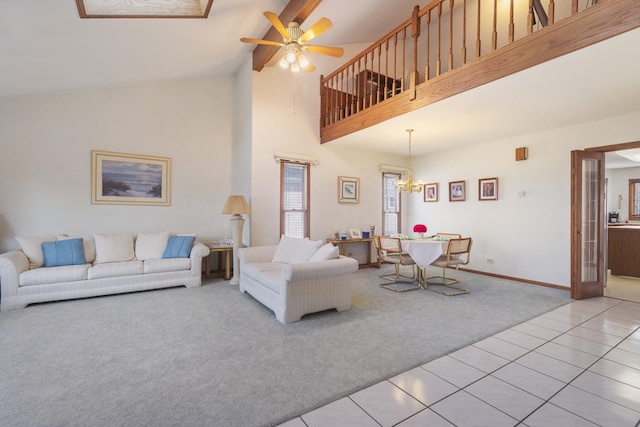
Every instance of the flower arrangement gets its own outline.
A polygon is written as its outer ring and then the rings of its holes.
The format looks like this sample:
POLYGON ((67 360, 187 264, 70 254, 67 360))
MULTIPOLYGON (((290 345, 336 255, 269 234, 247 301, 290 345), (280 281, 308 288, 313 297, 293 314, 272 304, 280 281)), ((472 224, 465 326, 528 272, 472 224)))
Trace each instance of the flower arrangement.
POLYGON ((427 231, 427 226, 423 224, 416 224, 415 226, 414 224, 413 231, 414 233, 418 233, 421 239, 424 238, 424 233, 428 232, 427 231))

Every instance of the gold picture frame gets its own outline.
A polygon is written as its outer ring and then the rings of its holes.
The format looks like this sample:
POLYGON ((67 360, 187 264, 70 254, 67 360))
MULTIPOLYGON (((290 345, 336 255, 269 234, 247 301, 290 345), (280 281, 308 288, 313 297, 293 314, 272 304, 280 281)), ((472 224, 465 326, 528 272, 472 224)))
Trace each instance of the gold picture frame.
POLYGON ((92 181, 91 204, 116 204, 170 206, 170 182, 171 158, 152 156, 120 153, 92 150, 92 181))
POLYGON ((338 176, 338 203, 359 203, 360 179, 355 177, 338 176))

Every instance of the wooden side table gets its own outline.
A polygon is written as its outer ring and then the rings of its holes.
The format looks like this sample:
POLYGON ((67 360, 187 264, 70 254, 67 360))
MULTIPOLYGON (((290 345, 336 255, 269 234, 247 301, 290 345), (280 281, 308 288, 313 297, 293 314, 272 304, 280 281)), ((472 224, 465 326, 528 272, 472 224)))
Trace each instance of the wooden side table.
POLYGON ((218 258, 218 265, 221 266, 222 264, 222 256, 224 255, 225 258, 224 263, 224 276, 225 280, 230 280, 231 276, 231 258, 233 254, 233 246, 224 244, 216 243, 206 243, 206 245, 210 250, 210 254, 205 259, 205 278, 218 277, 212 275, 211 268, 211 255, 217 252, 218 258))
POLYGON ((358 265, 360 268, 364 268, 377 267, 377 263, 371 263, 371 248, 372 238, 352 238, 344 240, 340 239, 327 239, 327 242, 331 243, 336 246, 340 247, 340 254, 346 256, 346 245, 356 243, 362 243, 366 244, 367 250, 367 259, 366 263, 358 265))

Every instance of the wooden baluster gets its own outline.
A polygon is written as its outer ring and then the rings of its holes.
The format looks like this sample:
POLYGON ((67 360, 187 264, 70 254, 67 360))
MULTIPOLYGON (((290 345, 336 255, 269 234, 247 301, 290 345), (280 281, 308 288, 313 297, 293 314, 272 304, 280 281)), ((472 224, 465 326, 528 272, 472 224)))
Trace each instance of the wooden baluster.
MULTIPOLYGON (((385 47, 385 73, 384 73, 387 78, 388 79, 390 75, 389 72, 389 43, 387 38, 384 43, 385 47)), ((392 87, 384 91, 384 95, 383 99, 385 99, 386 100, 389 96, 389 89, 392 90, 391 95, 392 97, 394 88, 392 87)))
POLYGON ((429 80, 430 76, 430 35, 431 29, 430 31, 431 15, 431 9, 428 9, 426 16, 426 32, 427 36, 426 45, 426 54, 425 77, 425 81, 429 80))
POLYGON ((407 34, 406 27, 404 27, 402 31, 402 70, 403 90, 404 90, 408 89, 406 79, 407 73, 405 65, 406 63, 406 38, 407 34))
POLYGON ((509 33, 509 43, 512 43, 514 40, 514 4, 513 0, 510 0, 510 12, 509 33))
POLYGON ((448 70, 446 71, 451 71, 453 68, 453 14, 454 0, 450 0, 450 17, 449 21, 450 26, 449 31, 449 49, 448 66, 448 70))
MULTIPOLYGON (((549 6, 548 21, 549 25, 553 24, 554 22, 555 9, 555 5, 554 0, 550 0, 549 6)), ((577 0, 574 0, 574 6, 577 12, 577 0)))
POLYGON ((383 91, 381 87, 382 85, 386 86, 386 81, 385 83, 382 77, 381 66, 381 45, 378 45, 378 56, 377 77, 377 81, 378 79, 377 86, 376 94, 377 98, 376 103, 380 102, 382 98, 381 96, 383 91))
POLYGON ((481 38, 480 34, 481 24, 481 0, 478 0, 477 19, 477 26, 476 47, 476 58, 479 58, 481 54, 481 38))
POLYGON ((339 102, 340 120, 341 120, 345 118, 346 110, 346 100, 345 83, 345 79, 344 75, 345 71, 343 68, 340 73, 340 93, 339 102))
POLYGON ((365 66, 366 74, 366 81, 370 82, 369 95, 368 97, 369 99, 367 106, 368 107, 372 106, 374 102, 373 77, 372 71, 374 67, 373 51, 370 51, 366 56, 365 66), (368 62, 369 54, 371 54, 371 64, 369 67, 368 62))
POLYGON ((529 9, 527 21, 527 34, 531 34, 533 31, 533 23, 534 19, 533 8, 533 0, 529 0, 529 9))
POLYGON ((360 76, 360 64, 361 58, 358 58, 357 62, 354 64, 354 68, 355 74, 354 73, 355 83, 355 87, 356 91, 355 96, 356 100, 356 104, 355 113, 359 112, 361 109, 361 102, 363 102, 362 82, 360 76))
POLYGON ((351 90, 347 93, 349 93, 350 101, 349 115, 350 115, 356 112, 356 101, 357 97, 356 80, 354 72, 354 63, 351 63, 349 67, 350 73, 349 71, 349 75, 348 86, 350 82, 351 90))
POLYGON ((394 42, 393 53, 394 59, 393 63, 394 69, 394 73, 393 73, 396 78, 394 80, 394 94, 395 94, 398 88, 396 87, 397 85, 397 75, 398 77, 397 70, 398 62, 397 58, 398 52, 397 46, 398 38, 398 33, 396 32, 393 37, 393 44, 394 42))
POLYGON ((332 119, 332 123, 336 123, 337 121, 337 107, 336 109, 337 101, 337 92, 336 77, 335 74, 332 78, 331 83, 332 90, 331 91, 332 96, 331 97, 331 105, 332 119))
POLYGON ((497 0, 494 0, 493 19, 492 43, 492 50, 496 50, 497 48, 497 0))
POLYGON ((466 28, 467 6, 466 1, 468 0, 463 0, 463 13, 462 36, 462 42, 461 61, 461 65, 467 64, 466 63, 466 28))
POLYGON ((442 23, 441 19, 442 11, 442 4, 441 1, 438 5, 438 32, 437 43, 436 66, 436 76, 439 76, 441 73, 441 29, 442 23))
POLYGON ((578 0, 572 0, 572 5, 571 9, 572 15, 577 13, 578 11, 578 0))
POLYGON ((421 31, 420 27, 419 6, 415 6, 413 11, 411 24, 412 30, 413 46, 413 50, 412 67, 410 81, 410 100, 416 100, 416 86, 418 82, 418 41, 421 31))
POLYGON ((320 105, 321 103, 320 117, 319 124, 320 128, 324 128, 326 124, 325 119, 325 113, 326 107, 325 102, 325 87, 324 78, 322 74, 320 77, 320 89, 319 87, 320 95, 320 105))

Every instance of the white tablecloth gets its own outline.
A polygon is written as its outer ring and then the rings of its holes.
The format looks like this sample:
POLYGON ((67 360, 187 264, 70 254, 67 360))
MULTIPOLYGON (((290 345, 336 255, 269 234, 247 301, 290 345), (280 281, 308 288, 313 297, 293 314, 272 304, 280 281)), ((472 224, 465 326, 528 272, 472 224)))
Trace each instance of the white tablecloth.
POLYGON ((403 250, 408 253, 415 262, 421 269, 425 268, 438 258, 441 255, 447 251, 448 245, 448 241, 440 241, 428 239, 421 239, 419 240, 402 240, 401 243, 403 250))

